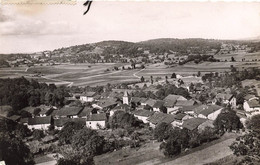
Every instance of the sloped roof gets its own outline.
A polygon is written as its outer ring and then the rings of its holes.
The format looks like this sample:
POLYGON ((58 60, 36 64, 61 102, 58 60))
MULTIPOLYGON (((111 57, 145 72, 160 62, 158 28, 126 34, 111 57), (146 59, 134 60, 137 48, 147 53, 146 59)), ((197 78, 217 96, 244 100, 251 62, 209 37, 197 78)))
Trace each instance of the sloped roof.
POLYGON ((154 107, 154 103, 155 104, 157 100, 153 99, 149 99, 144 102, 144 103, 152 107, 153 105, 154 107))
POLYGON ((38 108, 42 110, 38 113, 41 114, 45 114, 51 111, 52 109, 52 107, 43 105, 41 105, 37 107, 34 108, 38 108))
POLYGON ((168 96, 164 98, 164 101, 174 102, 174 103, 178 100, 188 100, 182 96, 178 95, 171 94, 169 95, 168 96))
POLYGON ((97 93, 95 92, 87 92, 83 94, 83 96, 92 97, 97 93))
POLYGON ((186 128, 190 130, 194 130, 195 129, 200 125, 206 121, 207 121, 207 119, 199 118, 191 118, 186 120, 185 120, 182 125, 183 128, 186 128))
POLYGON ((137 110, 132 113, 135 115, 140 116, 149 117, 155 113, 153 111, 145 110, 137 110))
POLYGON ((91 113, 93 109, 94 108, 86 107, 77 115, 80 117, 86 116, 91 114, 91 113))
POLYGON ((164 106, 167 107, 174 107, 174 106, 176 102, 172 101, 165 101, 164 106))
POLYGON ((81 111, 83 108, 82 107, 78 107, 72 106, 74 107, 64 107, 57 111, 56 115, 59 116, 69 116, 78 115, 81 111))
POLYGON ((9 117, 8 118, 14 121, 17 121, 22 117, 18 115, 13 115, 9 117))
POLYGON ((216 96, 217 99, 229 100, 234 96, 232 94, 222 93, 218 93, 216 96))
POLYGON ((7 105, 2 105, 4 106, 0 106, 0 116, 4 117, 8 117, 8 116, 13 109, 11 106, 7 105))
POLYGON ((45 124, 51 124, 51 116, 46 116, 48 117, 40 117, 28 118, 28 125, 32 125, 45 124))
POLYGON ((105 113, 102 113, 98 114, 93 114, 88 117, 86 121, 106 121, 107 119, 107 115, 105 113))
POLYGON ((257 96, 249 94, 245 96, 244 99, 248 101, 249 100, 256 97, 257 96))
MULTIPOLYGON (((22 110, 30 113, 33 114, 37 111, 34 110, 38 108, 34 107, 29 106, 22 109, 22 110)), ((40 108, 38 112, 37 115, 40 111, 40 108)), ((35 115, 36 115, 36 114, 35 113, 35 115)))
POLYGON ((247 102, 250 108, 253 108, 260 107, 259 101, 256 99, 252 99, 254 100, 251 100, 247 102))
POLYGON ((62 118, 58 119, 54 119, 54 126, 60 127, 64 126, 67 122, 81 122, 85 124, 86 119, 84 118, 62 118))
POLYGON ((98 104, 99 106, 103 108, 118 104, 116 101, 116 99, 107 99, 103 101, 98 104))
POLYGON ((195 108, 194 111, 196 114, 202 114, 206 116, 207 116, 212 113, 222 108, 223 108, 223 107, 216 105, 202 105, 200 106, 195 108))
POLYGON ((177 114, 173 117, 177 120, 181 120, 187 115, 184 113, 179 113, 177 114))
POLYGON ((148 121, 154 124, 158 124, 163 122, 168 123, 170 123, 174 121, 175 120, 173 115, 171 115, 159 112, 157 112, 155 113, 147 119, 148 121))
POLYGON ((193 110, 199 106, 200 105, 194 105, 192 106, 182 106, 181 110, 185 112, 186 111, 195 111, 193 110))
POLYGON ((192 106, 196 103, 195 102, 194 100, 177 100, 176 104, 174 105, 179 106, 192 106))
POLYGON ((155 108, 159 108, 164 105, 165 102, 160 100, 156 101, 156 102, 153 107, 155 108))

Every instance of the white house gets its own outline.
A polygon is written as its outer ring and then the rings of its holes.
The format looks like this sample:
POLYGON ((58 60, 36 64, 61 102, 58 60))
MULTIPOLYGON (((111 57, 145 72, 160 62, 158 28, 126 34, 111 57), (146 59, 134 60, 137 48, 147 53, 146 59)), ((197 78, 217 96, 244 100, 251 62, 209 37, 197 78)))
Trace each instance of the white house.
POLYGON ((94 97, 96 93, 94 92, 87 92, 84 94, 80 95, 80 100, 84 102, 93 102, 94 101, 94 97))
POLYGON ((87 117, 86 122, 86 126, 92 129, 102 129, 106 127, 107 117, 106 113, 102 113, 98 114, 92 114, 87 117))
POLYGON ((147 123, 150 121, 146 120, 155 113, 153 111, 145 110, 136 110, 138 111, 134 111, 133 113, 135 117, 142 121, 144 122, 142 123, 147 123))
POLYGON ((231 107, 236 108, 236 98, 233 96, 235 95, 223 93, 218 93, 215 98, 213 102, 214 104, 218 101, 221 103, 228 105, 231 105, 231 107))
POLYGON ((47 130, 52 123, 52 119, 51 116, 46 116, 48 117, 40 117, 28 118, 28 128, 32 130, 32 129, 36 129, 47 130))
POLYGON ((257 115, 255 114, 260 114, 260 104, 258 98, 253 98, 255 99, 251 99, 247 101, 244 101, 243 107, 246 112, 248 112, 249 115, 247 116, 257 115))
POLYGON ((194 109, 196 110, 194 110, 197 115, 198 118, 202 118, 211 120, 215 120, 222 111, 223 109, 223 107, 216 105, 203 105, 201 106, 200 106, 196 108, 194 109))
POLYGON ((192 117, 184 113, 179 113, 174 116, 175 120, 171 123, 173 127, 180 127, 180 129, 184 121, 190 118, 192 118, 192 117))

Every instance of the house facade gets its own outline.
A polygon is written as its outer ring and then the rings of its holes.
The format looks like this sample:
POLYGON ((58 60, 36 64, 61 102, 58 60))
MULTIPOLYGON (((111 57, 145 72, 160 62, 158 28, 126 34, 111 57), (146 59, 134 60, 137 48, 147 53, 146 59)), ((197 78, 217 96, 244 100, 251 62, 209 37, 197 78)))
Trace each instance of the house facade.
POLYGON ((88 118, 87 116, 86 122, 86 126, 92 129, 104 129, 106 127, 106 123, 108 119, 108 118, 106 114, 107 113, 103 113, 99 114, 91 114, 88 118))

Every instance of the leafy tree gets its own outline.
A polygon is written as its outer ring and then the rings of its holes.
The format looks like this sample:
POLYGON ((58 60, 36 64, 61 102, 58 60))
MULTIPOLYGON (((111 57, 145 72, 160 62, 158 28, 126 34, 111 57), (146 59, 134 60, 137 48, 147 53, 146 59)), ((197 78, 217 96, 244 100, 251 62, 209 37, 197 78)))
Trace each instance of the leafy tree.
POLYGON ((59 140, 60 143, 63 144, 70 144, 72 139, 73 135, 76 134, 77 131, 82 129, 83 127, 84 129, 85 123, 81 122, 67 122, 58 134, 59 140))
POLYGON ((139 127, 143 127, 143 122, 134 117, 134 116, 135 115, 124 112, 120 111, 116 111, 118 112, 115 112, 113 116, 111 117, 109 121, 110 125, 110 126, 112 129, 117 128, 122 128, 137 127, 135 128, 139 127))
POLYGON ((20 138, 15 138, 17 137, 10 136, 10 134, 5 134, 7 133, 0 132, 0 151, 2 158, 5 162, 8 165, 30 165, 34 164, 33 157, 28 148, 23 142, 20 138))
POLYGON ((246 127, 251 130, 255 132, 256 132, 260 133, 260 115, 255 115, 251 117, 251 119, 246 121, 246 127))
POLYGON ((166 143, 164 142, 160 145, 160 149, 165 151, 163 151, 163 152, 165 156, 170 157, 176 156, 177 155, 181 153, 181 146, 178 142, 173 139, 168 139, 166 143))
POLYGON ((172 73, 171 78, 176 78, 176 73, 172 73))
POLYGON ((237 138, 235 142, 234 141, 230 147, 234 154, 235 155, 243 158, 240 164, 259 164, 260 160, 260 131, 259 127, 260 119, 260 115, 256 115, 254 116, 246 122, 246 125, 249 130, 249 132, 237 138))
POLYGON ((243 127, 242 123, 240 121, 239 117, 237 116, 235 111, 229 110, 225 110, 224 112, 220 113, 214 122, 214 124, 219 131, 222 132, 226 131, 237 130, 243 127))
POLYGON ((201 76, 201 72, 199 71, 198 70, 197 76, 200 77, 201 76))
POLYGON ((145 80, 143 76, 142 76, 140 80, 142 81, 140 82, 144 82, 145 80))
POLYGON ((173 130, 173 128, 171 124, 168 124, 164 122, 163 122, 159 124, 155 127, 154 132, 154 137, 159 141, 161 141, 165 139, 168 139, 173 130))

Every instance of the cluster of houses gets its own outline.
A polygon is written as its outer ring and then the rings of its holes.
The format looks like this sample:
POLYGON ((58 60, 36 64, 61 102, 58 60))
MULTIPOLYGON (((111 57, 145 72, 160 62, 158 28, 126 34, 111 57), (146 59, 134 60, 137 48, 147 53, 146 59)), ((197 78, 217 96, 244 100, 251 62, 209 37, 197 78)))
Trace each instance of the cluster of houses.
MULTIPOLYGON (((93 92, 75 93, 70 97, 64 98, 68 101, 73 102, 77 101, 86 104, 70 104, 58 109, 57 107, 43 105, 36 107, 25 107, 22 111, 27 113, 32 117, 22 118, 20 116, 7 114, 13 109, 9 106, 0 106, 0 116, 25 124, 31 129, 39 129, 46 130, 53 126, 53 128, 60 130, 68 121, 76 121, 85 123, 87 127, 94 129, 104 129, 110 117, 117 111, 124 111, 132 114, 137 118, 153 128, 158 124, 164 122, 171 124, 173 127, 186 128, 190 130, 197 129, 202 129, 206 127, 213 127, 213 123, 219 114, 223 112, 225 106, 229 105, 232 109, 237 109, 236 98, 227 89, 223 92, 217 92, 214 98, 206 104, 203 104, 192 96, 192 99, 188 99, 180 95, 169 94, 162 100, 140 97, 133 97, 132 93, 139 89, 114 89, 111 91, 100 94, 93 92)), ((244 98, 243 110, 237 110, 237 113, 243 123, 247 118, 260 113, 260 109, 259 98, 254 95, 246 95, 244 98)), ((151 84, 144 91, 156 92, 157 90, 151 84)), ((195 92, 201 92, 198 88, 195 92)), ((194 91, 194 89, 192 93, 190 90, 191 97, 194 91)))

